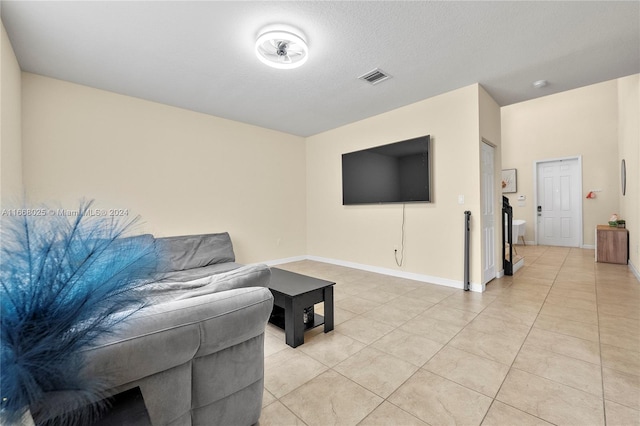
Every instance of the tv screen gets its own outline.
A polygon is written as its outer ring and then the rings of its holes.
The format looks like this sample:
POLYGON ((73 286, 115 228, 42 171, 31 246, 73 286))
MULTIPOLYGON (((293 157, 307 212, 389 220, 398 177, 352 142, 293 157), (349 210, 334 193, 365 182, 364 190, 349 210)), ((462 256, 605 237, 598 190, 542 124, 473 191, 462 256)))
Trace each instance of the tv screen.
POLYGON ((342 169, 343 205, 394 203, 423 202, 432 202, 430 175, 430 135, 420 137, 350 153, 342 154, 342 169))

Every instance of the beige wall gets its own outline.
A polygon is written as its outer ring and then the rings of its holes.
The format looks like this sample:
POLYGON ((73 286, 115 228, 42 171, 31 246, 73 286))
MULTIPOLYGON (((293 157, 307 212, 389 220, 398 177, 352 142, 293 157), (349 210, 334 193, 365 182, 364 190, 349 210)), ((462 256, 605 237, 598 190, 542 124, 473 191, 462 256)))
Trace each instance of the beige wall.
MULTIPOLYGON (((471 210, 474 220, 478 220, 480 200, 479 183, 479 86, 476 84, 307 138, 307 228, 308 254, 315 256, 433 277, 444 283, 463 282, 463 230, 464 210, 471 210), (435 202, 428 204, 407 204, 406 209, 405 265, 398 267, 394 258, 394 248, 401 245, 402 205, 378 205, 342 206, 341 154, 369 147, 393 142, 430 133, 432 140, 432 188, 435 202), (458 204, 458 195, 465 196, 465 205, 458 204)), ((475 225, 472 232, 471 279, 472 283, 480 283, 480 227, 475 225)), ((494 127, 490 137, 497 140, 494 127)))
POLYGON ((298 137, 23 72, 24 169, 25 185, 31 201, 53 201, 67 208, 74 208, 81 197, 96 198, 102 208, 128 208, 145 219, 144 231, 169 235, 230 230, 240 262, 264 261, 307 254, 435 277, 450 285, 462 282, 463 210, 472 210, 476 224, 472 230, 471 281, 479 284, 481 270, 479 158, 480 129, 492 143, 500 145, 498 105, 476 84, 304 140, 298 137), (426 134, 432 135, 434 203, 407 205, 404 267, 396 267, 393 250, 401 244, 402 209, 399 205, 347 207, 341 205, 341 153, 426 134), (458 204, 458 195, 465 196, 465 205, 458 204), (480 109, 488 111, 480 118, 480 109))
POLYGON ((2 24, 0 40, 0 203, 3 208, 12 207, 20 207, 23 195, 22 166, 21 121, 21 72, 11 44, 3 24, 2 24))
POLYGON ((629 259, 636 272, 640 274, 640 244, 639 240, 640 226, 640 124, 640 74, 618 79, 618 102, 619 118, 618 122, 619 134, 619 163, 625 158, 627 172, 626 195, 622 196, 620 189, 620 217, 626 220, 626 225, 629 232, 629 259))
POLYGON ((502 169, 517 168, 517 194, 507 194, 514 209, 514 218, 527 220, 525 240, 535 241, 535 227, 534 161, 582 155, 583 239, 584 245, 593 247, 595 243, 594 229, 596 225, 606 223, 613 212, 619 211, 618 111, 618 88, 616 79, 597 84, 504 107, 501 110, 502 134, 502 169), (589 190, 601 190, 595 199, 584 199, 589 190), (519 206, 516 199, 520 195, 526 196, 525 206, 519 206))
POLYGON ((75 208, 80 197, 95 198, 103 208, 129 208, 133 214, 140 214, 145 222, 142 230, 160 235, 173 235, 225 231, 230 231, 239 262, 247 263, 297 256, 306 252, 305 146, 302 138, 236 122, 23 72, 23 131, 25 187, 31 201, 59 202, 62 207, 75 208))
MULTIPOLYGON (((526 207, 515 207, 515 217, 528 220, 527 240, 533 240, 533 160, 583 155, 583 190, 601 189, 596 200, 584 200, 584 244, 593 245, 593 227, 617 211, 627 218, 630 231, 638 219, 638 95, 638 77, 607 82, 502 108, 477 84, 460 89, 305 139, 269 130, 39 76, 22 73, 23 170, 25 189, 33 201, 54 201, 73 209, 80 197, 96 198, 104 208, 127 208, 144 218, 144 231, 170 235, 228 230, 232 233, 239 260, 245 263, 308 255, 426 276, 451 286, 462 282, 463 211, 472 210, 471 282, 481 282, 482 252, 480 209, 481 197, 479 155, 482 138, 496 145, 496 213, 500 209, 499 168, 518 168, 518 194, 527 195, 526 207), (396 266, 393 250, 401 245, 402 209, 401 205, 345 206, 341 204, 341 154, 430 133, 433 145, 433 204, 407 204, 404 266, 396 266), (637 164, 630 169, 628 197, 619 196, 619 160, 624 154, 637 164), (458 195, 464 195, 466 204, 458 204, 458 195)), ((499 213, 496 217, 496 270, 501 270, 499 213)), ((637 237, 632 231, 632 262, 638 266, 637 237)), ((6 157, 3 133, 3 171, 6 157)), ((3 85, 3 107, 7 98, 3 85)))

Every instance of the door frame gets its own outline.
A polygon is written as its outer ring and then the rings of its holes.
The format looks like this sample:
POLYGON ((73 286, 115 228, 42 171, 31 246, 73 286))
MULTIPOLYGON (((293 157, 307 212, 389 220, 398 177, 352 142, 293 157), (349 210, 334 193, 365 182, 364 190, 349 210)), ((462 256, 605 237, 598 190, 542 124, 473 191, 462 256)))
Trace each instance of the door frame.
MULTIPOLYGON (((481 246, 481 263, 482 267, 481 274, 481 283, 484 291, 486 284, 493 280, 501 276, 498 270, 498 266, 499 264, 497 254, 496 256, 499 238, 496 238, 497 231, 501 225, 496 225, 497 216, 496 201, 497 196, 496 187, 496 182, 498 181, 496 177, 497 170, 496 163, 496 156, 497 146, 482 136, 481 140, 480 151, 480 164, 481 168, 480 173, 480 177, 482 181, 483 169, 482 156, 483 144, 486 145, 492 149, 493 162, 493 184, 494 186, 492 203, 493 205, 493 225, 494 229, 493 242, 493 253, 485 253, 484 246, 484 221, 481 222, 481 246), (486 256, 492 256, 494 265, 493 277, 488 278, 483 275, 485 271, 484 266, 486 262, 486 256)), ((483 193, 481 193, 481 212, 482 212, 484 205, 483 205, 485 198, 483 193)), ((483 215, 481 213, 481 220, 483 215)))
POLYGON ((574 160, 578 160, 578 190, 580 195, 578 198, 578 205, 579 213, 578 217, 579 237, 579 248, 584 248, 584 239, 583 218, 584 214, 583 209, 583 199, 582 195, 583 191, 582 188, 583 184, 582 163, 582 155, 575 155, 577 156, 562 157, 539 160, 535 160, 533 166, 533 177, 534 199, 533 209, 534 225, 534 239, 535 245, 538 245, 538 231, 537 206, 539 205, 538 201, 537 172, 539 164, 551 162, 574 160))

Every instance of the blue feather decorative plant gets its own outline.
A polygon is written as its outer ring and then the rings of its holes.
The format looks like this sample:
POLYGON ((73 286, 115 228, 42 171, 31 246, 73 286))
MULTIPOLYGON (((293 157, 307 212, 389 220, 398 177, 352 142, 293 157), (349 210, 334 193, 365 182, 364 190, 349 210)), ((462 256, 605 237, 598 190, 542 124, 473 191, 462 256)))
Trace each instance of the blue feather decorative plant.
MULTIPOLYGON (((83 424, 82 416, 95 414, 96 404, 104 398, 108 378, 82 376, 83 351, 93 346, 99 337, 112 331, 115 326, 143 306, 144 285, 152 281, 158 260, 153 238, 124 238, 138 219, 131 220, 93 215, 92 202, 82 202, 76 215, 2 216, 2 235, 0 255, 0 315, 1 321, 0 344, 0 419, 3 424, 17 422, 29 408, 36 418, 39 411, 46 411, 45 396, 56 392, 64 394, 62 410, 69 414, 55 420, 56 424, 83 424), (90 405, 92 410, 77 410, 90 405)), ((37 212, 53 212, 45 208, 37 212)))

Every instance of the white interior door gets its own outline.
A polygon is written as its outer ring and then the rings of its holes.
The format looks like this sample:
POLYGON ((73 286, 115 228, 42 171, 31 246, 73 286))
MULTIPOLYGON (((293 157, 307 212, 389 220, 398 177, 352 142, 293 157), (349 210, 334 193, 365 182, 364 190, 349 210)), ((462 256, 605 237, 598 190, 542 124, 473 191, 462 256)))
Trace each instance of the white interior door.
POLYGON ((482 225, 482 242, 483 246, 482 255, 483 268, 482 275, 482 283, 485 284, 496 277, 496 257, 495 224, 495 179, 494 155, 495 147, 483 142, 481 145, 481 161, 482 189, 481 193, 482 225))
POLYGON ((581 171, 578 157, 537 163, 537 242, 541 245, 580 247, 582 236, 581 171))

